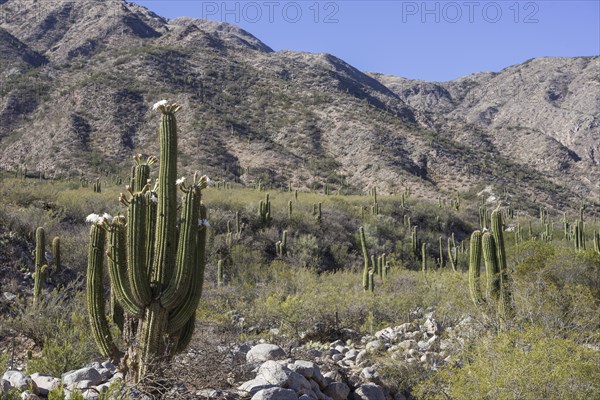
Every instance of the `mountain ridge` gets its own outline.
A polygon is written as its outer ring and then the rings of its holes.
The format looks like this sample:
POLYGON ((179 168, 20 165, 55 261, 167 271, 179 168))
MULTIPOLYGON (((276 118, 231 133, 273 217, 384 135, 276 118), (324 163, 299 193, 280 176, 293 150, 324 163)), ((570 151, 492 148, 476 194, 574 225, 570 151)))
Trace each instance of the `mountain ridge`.
MULTIPOLYGON (((376 185, 383 193, 397 192, 408 186, 423 196, 475 191, 488 184, 510 188, 516 197, 556 207, 577 207, 581 202, 598 203, 600 187, 597 181, 600 146, 599 124, 600 82, 593 70, 598 70, 600 57, 536 60, 506 68, 498 73, 478 73, 447 82, 433 83, 360 71, 333 55, 273 50, 257 38, 234 25, 184 17, 167 20, 138 5, 119 1, 87 2, 8 0, 1 5, 0 35, 9 34, 28 48, 21 50, 44 58, 35 68, 12 68, 12 77, 3 81, 0 114, 5 122, 0 127, 0 162, 6 168, 33 166, 50 171, 79 171, 91 174, 101 167, 124 171, 133 153, 157 153, 150 104, 164 97, 176 99, 187 107, 179 117, 182 129, 180 163, 189 169, 202 169, 220 178, 250 184, 258 180, 279 185, 289 181, 301 188, 320 187, 325 181, 334 187, 360 192, 376 185), (516 89, 522 95, 519 100, 512 95, 516 89)), ((0 77, 15 60, 15 54, 0 50, 0 77)))

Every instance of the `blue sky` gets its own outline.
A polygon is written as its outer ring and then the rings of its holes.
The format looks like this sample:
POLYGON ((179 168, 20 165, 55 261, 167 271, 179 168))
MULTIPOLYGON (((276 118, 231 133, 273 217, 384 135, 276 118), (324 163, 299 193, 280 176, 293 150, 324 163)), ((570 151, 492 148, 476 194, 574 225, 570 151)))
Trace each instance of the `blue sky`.
POLYGON ((537 1, 367 1, 267 0, 215 1, 193 0, 134 0, 138 3, 165 17, 189 16, 233 23, 245 29, 275 50, 289 50, 330 53, 345 60, 362 71, 380 72, 409 78, 433 81, 444 81, 481 71, 496 71, 531 58, 545 56, 579 56, 600 54, 600 0, 574 1, 551 0, 537 1))

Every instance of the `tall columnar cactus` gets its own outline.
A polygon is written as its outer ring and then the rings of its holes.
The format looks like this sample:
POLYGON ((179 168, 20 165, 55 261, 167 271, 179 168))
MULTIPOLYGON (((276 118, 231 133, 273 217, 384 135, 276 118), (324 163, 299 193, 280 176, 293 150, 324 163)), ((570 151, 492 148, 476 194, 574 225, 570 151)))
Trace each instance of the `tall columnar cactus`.
POLYGON ((412 232, 411 241, 413 254, 414 254, 416 258, 418 255, 418 250, 419 252, 418 245, 417 232, 417 228, 418 227, 414 226, 412 232))
POLYGON ((316 219, 316 221, 320 223, 322 220, 322 204, 323 203, 319 202, 317 207, 315 219, 316 219))
POLYGON ((574 231, 574 239, 575 249, 579 251, 584 250, 586 249, 585 242, 584 225, 583 221, 580 219, 575 222, 574 231))
POLYGON ((93 191, 97 193, 101 193, 101 183, 99 178, 96 178, 95 182, 93 186, 93 191))
POLYGON ((374 293, 374 278, 375 274, 373 270, 372 269, 368 271, 368 290, 372 293, 374 293))
POLYGON ((594 244, 594 249, 596 253, 600 254, 600 232, 596 231, 594 233, 594 240, 593 238, 594 244))
POLYGON ((443 240, 441 236, 439 238, 439 255, 438 262, 439 268, 443 268, 444 266, 443 246, 443 240))
POLYGON ((293 204, 292 200, 289 200, 288 203, 288 217, 291 221, 292 218, 293 212, 293 204))
POLYGON ((427 243, 422 243, 421 251, 422 265, 422 272, 425 273, 427 272, 427 243))
POLYGON ((282 238, 280 241, 276 242, 276 252, 279 257, 284 257, 287 253, 287 230, 284 230, 282 234, 282 238))
POLYGON ((368 276, 369 278, 369 270, 370 260, 368 250, 366 244, 366 240, 363 226, 361 227, 359 229, 359 234, 363 256, 364 261, 363 274, 363 289, 366 291, 369 287, 368 276))
POLYGON ((271 205, 270 200, 269 193, 267 193, 264 202, 262 199, 259 203, 259 214, 260 220, 263 226, 269 224, 271 220, 271 205))
POLYGON ((453 271, 455 272, 457 271, 458 257, 458 251, 455 240, 453 232, 452 235, 448 238, 447 243, 447 254, 448 260, 449 260, 453 271))
POLYGON ((93 223, 91 227, 88 266, 88 307, 93 334, 104 357, 120 359, 122 355, 112 341, 106 322, 102 284, 104 249, 106 241, 111 288, 118 302, 129 316, 139 321, 137 336, 127 351, 127 356, 123 360, 126 364, 129 380, 138 381, 157 369, 160 361, 184 349, 191 336, 194 327, 195 313, 201 294, 204 274, 204 259, 206 236, 206 210, 201 201, 201 192, 208 184, 208 178, 195 175, 191 185, 187 186, 184 179, 177 179, 177 134, 175 114, 182 106, 164 101, 155 104, 155 109, 161 111, 160 138, 160 160, 159 177, 156 191, 137 182, 130 186, 127 194, 121 195, 120 200, 127 208, 127 217, 116 217, 91 215, 87 219, 93 223), (177 216, 177 187, 184 193, 181 208, 181 217, 177 216), (133 191, 137 188, 143 187, 141 191, 133 191))
POLYGON ((485 232, 482 237, 483 254, 486 272, 486 298, 498 301, 500 290, 500 269, 498 263, 496 243, 494 237, 490 232, 485 232))
POLYGON ((565 212, 563 215, 563 239, 566 240, 570 240, 569 230, 570 228, 569 223, 565 212))
POLYGON ((494 237, 496 246, 496 255, 499 271, 500 285, 500 292, 498 302, 498 313, 501 320, 505 320, 509 314, 512 301, 510 288, 504 237, 504 227, 500 210, 494 210, 491 215, 491 232, 494 237))
POLYGON ((475 305, 480 305, 483 301, 479 285, 480 275, 480 269, 482 249, 482 236, 481 231, 477 230, 472 233, 470 243, 469 275, 469 288, 470 296, 475 305))
POLYGON ((54 258, 54 271, 57 272, 60 270, 61 266, 60 244, 60 237, 57 236, 53 238, 52 243, 52 254, 54 258))
POLYGON ((36 243, 35 252, 35 260, 33 277, 34 279, 34 283, 33 302, 34 306, 38 304, 41 293, 42 284, 45 280, 47 272, 47 262, 45 258, 45 230, 41 227, 37 227, 35 234, 35 239, 36 243))
POLYGON ((223 285, 224 281, 224 273, 223 262, 222 260, 218 260, 217 267, 217 286, 220 287, 223 285))

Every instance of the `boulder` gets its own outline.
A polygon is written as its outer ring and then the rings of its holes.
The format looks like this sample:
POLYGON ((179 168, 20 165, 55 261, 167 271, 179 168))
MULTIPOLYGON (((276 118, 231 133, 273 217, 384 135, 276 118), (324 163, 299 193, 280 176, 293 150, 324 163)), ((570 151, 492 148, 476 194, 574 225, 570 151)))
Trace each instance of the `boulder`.
POLYGON ((298 397, 294 391, 290 389, 286 389, 278 387, 271 387, 273 388, 262 389, 255 393, 251 399, 252 400, 298 400, 298 397))
POLYGON ((257 377, 253 379, 245 382, 237 388, 240 390, 247 392, 251 394, 254 394, 261 390, 275 387, 277 386, 273 384, 268 382, 263 378, 261 377, 257 377))
POLYGON ((59 387, 61 383, 61 380, 46 374, 35 373, 30 376, 31 378, 38 388, 38 393, 40 396, 47 397, 49 392, 59 387))
POLYGON ((286 357, 285 351, 280 347, 273 344, 266 344, 259 344, 251 348, 246 354, 246 361, 249 363, 253 363, 262 362, 270 360, 280 360, 286 357))
POLYGON ((351 398, 354 400, 386 400, 385 394, 383 388, 378 385, 372 383, 368 383, 362 385, 353 393, 351 398))
POLYGON ((324 390, 324 394, 330 397, 334 400, 346 400, 350 392, 349 386, 342 382, 331 382, 324 390))
POLYGON ((85 367, 87 368, 83 368, 63 374, 62 380, 65 385, 70 388, 75 385, 82 381, 91 381, 90 386, 98 385, 98 384, 102 383, 102 377, 98 371, 94 368, 90 367, 85 367))

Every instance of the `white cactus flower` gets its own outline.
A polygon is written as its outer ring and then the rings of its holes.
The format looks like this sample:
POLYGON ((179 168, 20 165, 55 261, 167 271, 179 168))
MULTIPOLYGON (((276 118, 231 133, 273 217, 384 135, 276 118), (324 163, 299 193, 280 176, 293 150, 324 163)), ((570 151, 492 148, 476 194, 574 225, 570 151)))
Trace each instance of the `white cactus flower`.
POLYGON ((86 218, 86 222, 97 223, 103 218, 98 215, 99 214, 91 213, 93 214, 89 214, 86 218))
POLYGON ((176 185, 180 185, 184 183, 186 179, 185 177, 182 177, 176 180, 176 185))
POLYGON ((156 203, 154 204, 158 203, 158 196, 157 198, 156 194, 153 193, 150 198, 151 202, 156 203))
POLYGON ((169 104, 169 101, 165 99, 162 99, 164 100, 159 101, 153 105, 153 109, 154 111, 158 110, 160 106, 164 106, 169 104))
POLYGON ((112 222, 114 218, 109 214, 108 213, 104 213, 102 216, 102 219, 108 222, 112 222))

